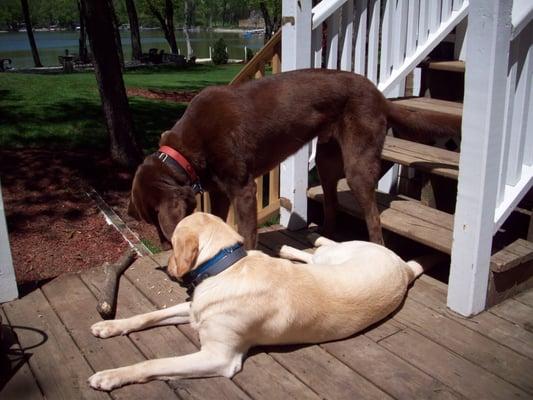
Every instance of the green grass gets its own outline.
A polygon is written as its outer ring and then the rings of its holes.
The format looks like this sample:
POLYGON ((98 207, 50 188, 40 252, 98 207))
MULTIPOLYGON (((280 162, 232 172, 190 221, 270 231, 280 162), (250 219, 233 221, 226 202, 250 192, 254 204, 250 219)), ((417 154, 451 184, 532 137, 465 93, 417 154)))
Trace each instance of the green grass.
MULTIPOLYGON (((0 77, 0 148, 33 147, 60 148, 105 148, 107 144, 107 136, 96 81, 93 73, 84 73, 48 75, 9 73, 2 73, 0 77)), ((184 70, 161 68, 146 70, 129 71, 124 76, 126 87, 133 87, 179 91, 180 90, 197 90, 210 85, 227 84, 242 66, 229 65, 220 67, 210 66, 198 66, 184 70)), ((131 97, 130 107, 134 121, 135 132, 138 142, 145 151, 151 151, 156 145, 161 132, 171 127, 184 112, 186 105, 182 104, 131 97)))
POLYGON ((163 251, 161 247, 149 240, 144 238, 141 238, 140 240, 142 244, 148 248, 152 253, 156 254, 163 251))

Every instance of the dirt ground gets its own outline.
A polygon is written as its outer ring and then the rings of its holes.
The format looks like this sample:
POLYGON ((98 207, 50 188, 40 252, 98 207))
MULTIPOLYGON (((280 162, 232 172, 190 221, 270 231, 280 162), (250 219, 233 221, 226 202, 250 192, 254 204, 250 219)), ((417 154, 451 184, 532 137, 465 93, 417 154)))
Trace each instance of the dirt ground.
POLYGON ((77 271, 100 265, 105 261, 114 262, 128 246, 120 234, 108 224, 94 202, 86 194, 87 185, 92 186, 141 238, 158 245, 157 233, 152 226, 132 220, 126 213, 132 175, 114 166, 104 154, 42 150, 0 150, 0 176, 11 249, 18 283, 22 284, 54 277, 64 272, 77 271))

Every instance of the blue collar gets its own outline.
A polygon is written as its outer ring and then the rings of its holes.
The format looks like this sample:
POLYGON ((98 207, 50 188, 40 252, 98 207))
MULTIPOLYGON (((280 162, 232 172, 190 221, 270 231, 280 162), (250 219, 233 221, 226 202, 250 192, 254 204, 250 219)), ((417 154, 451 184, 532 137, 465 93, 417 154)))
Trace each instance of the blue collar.
POLYGON ((234 245, 220 250, 215 256, 203 263, 195 269, 184 275, 183 282, 188 286, 194 289, 197 286, 205 279, 217 275, 228 268, 247 255, 246 251, 241 243, 238 243, 234 245))

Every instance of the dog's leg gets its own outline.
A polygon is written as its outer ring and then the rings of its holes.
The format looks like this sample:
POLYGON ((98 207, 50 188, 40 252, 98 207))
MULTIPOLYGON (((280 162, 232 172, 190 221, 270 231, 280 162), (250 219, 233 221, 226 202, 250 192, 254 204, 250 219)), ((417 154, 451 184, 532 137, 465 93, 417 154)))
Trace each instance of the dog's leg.
POLYGON ((97 322, 91 326, 91 331, 94 336, 102 338, 106 338, 118 335, 123 335, 133 331, 137 331, 151 327, 165 325, 171 325, 189 323, 190 317, 190 302, 186 302, 168 308, 123 319, 110 320, 97 322))
POLYGON ((351 120, 345 121, 346 125, 340 142, 343 150, 342 154, 347 182, 363 213, 367 227, 370 241, 379 244, 384 244, 382 233, 379 213, 375 196, 375 188, 379 178, 381 169, 381 153, 386 132, 386 121, 378 116, 374 118, 370 115, 365 120, 355 123, 351 120))
POLYGON ((241 369, 243 354, 237 353, 230 353, 227 351, 216 351, 203 349, 199 352, 179 357, 165 358, 145 361, 129 366, 97 372, 88 379, 89 384, 92 388, 102 390, 109 391, 128 384, 145 382, 157 379, 166 380, 180 378, 190 378, 201 377, 224 376, 230 378, 241 369))
POLYGON ((247 249, 255 249, 257 242, 257 205, 256 194, 257 188, 254 180, 250 178, 247 184, 243 187, 235 191, 233 196, 234 202, 236 221, 239 233, 244 237, 244 244, 247 249))
POLYGON ((279 252, 279 256, 282 258, 293 260, 301 261, 307 263, 312 263, 313 255, 310 253, 305 252, 292 247, 291 246, 283 245, 279 252))
POLYGON ((230 205, 230 201, 226 194, 218 190, 210 189, 209 193, 211 204, 211 213, 219 217, 226 222, 228 214, 230 205))
POLYGON ((324 194, 324 201, 323 205, 324 215, 324 220, 322 233, 327 236, 333 236, 335 232, 336 222, 336 215, 338 202, 337 193, 337 183, 344 175, 343 166, 343 162, 340 148, 336 140, 333 139, 326 143, 319 143, 317 147, 316 162, 317 168, 324 194))

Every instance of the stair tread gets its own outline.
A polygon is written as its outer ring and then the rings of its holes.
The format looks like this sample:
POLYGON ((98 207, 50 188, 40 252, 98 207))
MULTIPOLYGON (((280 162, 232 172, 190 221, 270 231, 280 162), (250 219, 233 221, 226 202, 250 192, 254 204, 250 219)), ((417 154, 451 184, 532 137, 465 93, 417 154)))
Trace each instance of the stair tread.
MULTIPOLYGON (((386 229, 448 254, 450 254, 451 250, 453 231, 453 215, 425 206, 419 202, 400 197, 388 195, 380 192, 376 192, 382 226, 386 229)), ((360 218, 362 214, 344 178, 338 184, 338 193, 339 209, 346 213, 360 218)), ((323 192, 321 186, 316 186, 308 189, 308 197, 319 202, 323 202, 323 192)))
POLYGON ((513 268, 523 263, 533 260, 533 243, 523 239, 517 239, 517 240, 496 253, 491 258, 491 271, 499 273, 504 272, 513 268))
POLYGON ((429 69, 438 70, 442 70, 447 71, 464 73, 465 71, 465 63, 464 61, 456 60, 451 60, 449 61, 433 61, 429 62, 428 67, 429 69))
POLYGON ((459 165, 459 153, 450 151, 443 149, 389 136, 387 136, 385 142, 382 154, 383 159, 429 172, 434 174, 443 176, 454 179, 458 179, 459 165))
MULTIPOLYGON (((381 224, 385 229, 418 242, 447 254, 451 254, 453 231, 454 216, 444 212, 427 206, 416 200, 402 196, 396 196, 376 191, 376 198, 380 215, 381 224)), ((522 264, 533 260, 533 243, 522 239, 518 239, 491 256, 491 271, 498 273, 502 273, 522 264)), ((362 214, 348 185, 345 178, 338 182, 338 210, 362 219, 362 214)), ((323 203, 323 191, 321 185, 308 188, 308 198, 323 203)))
POLYGON ((444 113, 453 115, 461 117, 462 113, 463 104, 455 102, 437 99, 426 97, 415 97, 411 98, 402 98, 393 100, 395 103, 400 104, 408 109, 417 110, 431 111, 444 113))

